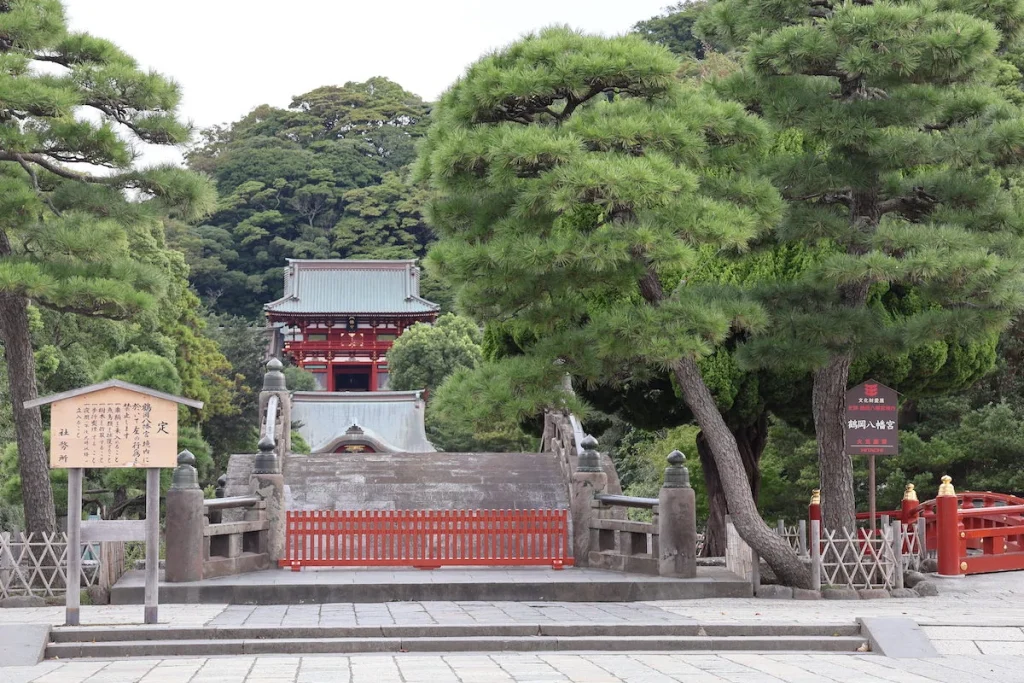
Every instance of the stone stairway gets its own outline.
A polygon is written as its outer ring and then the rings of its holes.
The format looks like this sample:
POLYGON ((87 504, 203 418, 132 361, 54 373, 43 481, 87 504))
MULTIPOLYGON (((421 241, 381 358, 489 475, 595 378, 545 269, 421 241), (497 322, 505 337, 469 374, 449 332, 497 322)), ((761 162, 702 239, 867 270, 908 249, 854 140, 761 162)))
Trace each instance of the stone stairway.
POLYGON ((53 630, 44 654, 47 659, 154 657, 200 657, 222 655, 397 653, 401 652, 444 653, 458 652, 647 651, 698 652, 704 651, 843 652, 867 652, 867 639, 857 624, 702 624, 690 623, 599 623, 354 626, 336 627, 215 627, 181 628, 162 626, 58 628, 53 630))
MULTIPOLYGON (((556 455, 552 453, 433 453, 365 453, 290 455, 284 465, 287 508, 293 510, 362 510, 385 509, 428 510, 466 509, 568 509, 568 490, 556 455)), ((226 496, 247 495, 254 456, 232 455, 228 471, 226 496)))

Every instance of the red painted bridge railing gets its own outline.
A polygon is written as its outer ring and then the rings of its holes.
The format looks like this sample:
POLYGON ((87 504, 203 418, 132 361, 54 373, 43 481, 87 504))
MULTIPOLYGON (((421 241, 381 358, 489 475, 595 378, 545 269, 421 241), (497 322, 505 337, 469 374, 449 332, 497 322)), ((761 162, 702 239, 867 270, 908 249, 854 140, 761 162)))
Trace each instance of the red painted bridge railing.
MULTIPOLYGON (((908 491, 899 510, 878 511, 877 516, 898 520, 908 527, 923 519, 924 547, 936 550, 939 575, 949 576, 1006 571, 1024 570, 1024 498, 999 493, 971 491, 956 493, 948 476, 943 478, 937 498, 918 504, 912 485, 908 485, 908 491)), ((820 503, 813 497, 808 517, 820 519, 820 503)), ((868 513, 858 513, 858 520, 870 519, 868 513)), ((909 540, 915 531, 906 536, 909 540)), ((907 553, 906 540, 903 549, 907 553)))
POLYGON ((557 569, 573 564, 568 537, 568 510, 457 510, 439 511, 371 510, 367 511, 291 511, 287 513, 285 558, 279 560, 279 565, 297 571, 306 566, 409 566, 428 569, 449 565, 549 565, 557 569))

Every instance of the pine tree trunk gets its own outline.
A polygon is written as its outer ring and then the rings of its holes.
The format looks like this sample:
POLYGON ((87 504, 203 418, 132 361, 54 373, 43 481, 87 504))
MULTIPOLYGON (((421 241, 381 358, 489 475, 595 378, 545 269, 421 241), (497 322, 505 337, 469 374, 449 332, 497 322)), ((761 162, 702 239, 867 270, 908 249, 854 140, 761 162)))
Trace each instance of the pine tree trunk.
POLYGON ((31 344, 26 301, 21 297, 0 295, 0 337, 4 345, 19 457, 19 463, 26 528, 28 532, 52 532, 56 530, 56 517, 40 412, 39 408, 24 409, 23 402, 37 398, 34 357, 31 344))
MULTIPOLYGON (((726 545, 725 517, 728 513, 727 501, 715 460, 703 432, 697 436, 697 451, 702 467, 709 506, 709 515, 705 533, 702 557, 724 557, 726 545)), ((766 444, 768 427, 766 414, 762 414, 754 424, 737 429, 732 430, 746 473, 753 501, 757 504, 761 478, 759 462, 766 444)))
POLYGON ((751 492, 742 457, 735 438, 728 428, 709 390, 703 380, 696 362, 691 359, 683 359, 676 363, 673 372, 683 392, 685 401, 692 411, 713 454, 732 521, 741 537, 765 560, 784 584, 797 587, 810 587, 810 575, 808 569, 793 550, 787 541, 772 531, 759 515, 751 492))
MULTIPOLYGON (((812 406, 819 460, 819 478, 821 493, 823 526, 830 530, 845 528, 851 531, 856 527, 856 514, 852 458, 845 453, 845 394, 848 387, 849 371, 852 360, 852 349, 831 355, 827 364, 814 373, 812 397, 812 406)), ((870 234, 876 230, 880 219, 877 189, 858 189, 851 194, 850 215, 851 226, 856 232, 870 234)), ((856 283, 839 287, 840 306, 852 309, 860 309, 866 305, 869 289, 869 283, 856 283)), ((863 246, 855 245, 849 248, 850 253, 863 254, 863 246)))
POLYGON ((856 524, 852 458, 845 453, 845 432, 844 427, 845 401, 851 357, 850 353, 833 355, 827 364, 814 373, 812 404, 816 437, 818 448, 819 478, 821 493, 822 517, 824 527, 830 530, 843 528, 852 531, 856 524))

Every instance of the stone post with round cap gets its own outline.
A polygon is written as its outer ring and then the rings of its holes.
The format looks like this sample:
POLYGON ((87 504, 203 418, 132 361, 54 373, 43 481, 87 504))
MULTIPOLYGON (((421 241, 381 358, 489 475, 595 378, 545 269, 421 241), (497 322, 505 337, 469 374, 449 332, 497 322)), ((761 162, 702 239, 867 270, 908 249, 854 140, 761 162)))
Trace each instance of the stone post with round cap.
POLYGON ((688 469, 685 465, 685 456, 676 449, 667 458, 668 466, 665 471, 664 482, 659 495, 658 511, 659 551, 659 572, 661 576, 680 578, 694 578, 696 574, 696 520, 695 493, 690 485, 688 469))
POLYGON ((177 460, 178 465, 173 472, 171 486, 166 496, 166 582, 200 581, 203 577, 204 550, 203 545, 204 520, 203 490, 199 487, 195 456, 186 449, 179 453, 177 460))
POLYGON ((601 457, 598 451, 598 441, 588 434, 580 442, 581 452, 577 459, 577 466, 571 477, 571 491, 570 510, 573 527, 573 555, 576 566, 588 566, 592 542, 590 525, 594 512, 595 495, 606 492, 608 478, 601 465, 601 457))

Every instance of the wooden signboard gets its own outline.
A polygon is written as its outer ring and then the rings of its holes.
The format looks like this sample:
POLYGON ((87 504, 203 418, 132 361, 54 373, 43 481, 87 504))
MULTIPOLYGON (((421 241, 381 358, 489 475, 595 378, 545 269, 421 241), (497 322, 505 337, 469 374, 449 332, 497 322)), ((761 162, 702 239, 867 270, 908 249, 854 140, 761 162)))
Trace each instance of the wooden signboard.
POLYGON ((899 442, 898 423, 898 392, 871 379, 847 391, 845 409, 845 450, 848 455, 897 455, 899 442))
POLYGON ((876 528, 876 468, 875 457, 879 455, 897 455, 899 442, 898 423, 898 392, 873 380, 869 380, 846 391, 844 420, 845 442, 845 452, 850 455, 867 455, 869 462, 869 524, 872 534, 876 528))
POLYGON ((175 467, 177 452, 177 402, 118 387, 109 388, 72 397, 53 404, 51 415, 51 433, 50 468, 128 468, 175 467))
MULTIPOLYGON (((175 396, 118 380, 109 381, 25 402, 25 409, 51 404, 51 468, 68 469, 68 486, 67 577, 78 577, 81 572, 81 545, 83 541, 146 539, 146 580, 144 596, 144 622, 153 625, 158 621, 159 517, 160 503, 160 469, 177 465, 177 424, 178 404, 202 409, 202 402, 175 396), (146 470, 146 521, 90 521, 83 538, 81 517, 83 473, 86 468, 140 468, 146 470)), ((66 625, 79 626, 80 592, 69 585, 66 594, 66 625)))

